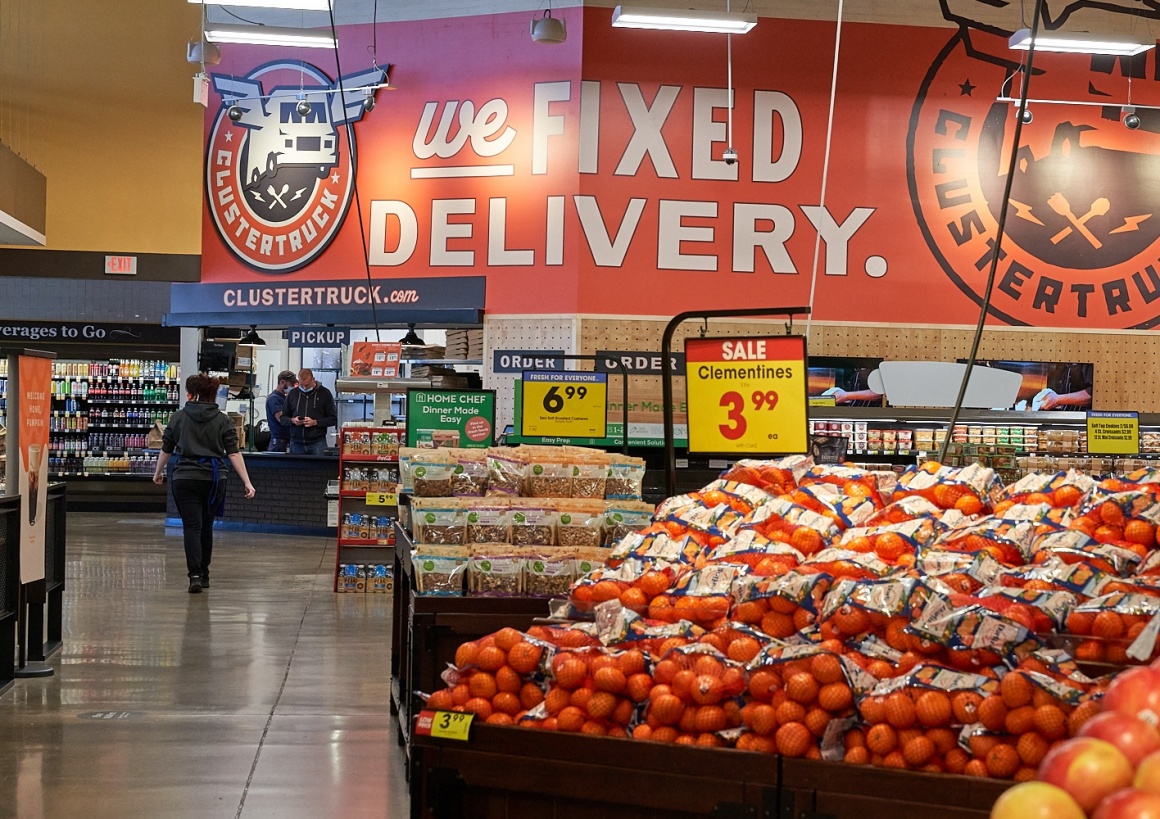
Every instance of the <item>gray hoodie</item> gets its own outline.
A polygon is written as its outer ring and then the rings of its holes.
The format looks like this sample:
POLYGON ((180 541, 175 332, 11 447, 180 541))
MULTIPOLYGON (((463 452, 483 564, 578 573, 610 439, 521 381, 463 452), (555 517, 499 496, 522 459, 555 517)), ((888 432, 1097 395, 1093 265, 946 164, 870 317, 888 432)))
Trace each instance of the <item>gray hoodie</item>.
POLYGON ((173 479, 213 480, 213 458, 224 459, 227 455, 239 452, 238 435, 233 421, 221 412, 216 403, 189 401, 184 408, 174 413, 164 433, 162 447, 163 452, 178 454, 179 458, 172 474, 173 479))

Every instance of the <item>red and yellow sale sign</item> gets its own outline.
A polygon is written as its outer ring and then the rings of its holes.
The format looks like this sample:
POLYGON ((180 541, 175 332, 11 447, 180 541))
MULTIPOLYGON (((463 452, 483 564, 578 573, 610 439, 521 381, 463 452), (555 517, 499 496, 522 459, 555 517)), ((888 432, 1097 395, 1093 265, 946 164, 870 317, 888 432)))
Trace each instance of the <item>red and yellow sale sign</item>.
POLYGON ((19 491, 22 498, 22 512, 20 564, 20 583, 28 583, 45 578, 45 527, 49 448, 49 421, 50 413, 52 360, 23 355, 18 358, 17 380, 18 444, 20 454, 19 491))
POLYGON ((808 451, 807 390, 804 337, 798 336, 687 339, 685 349, 689 452, 758 455, 804 453, 808 451))

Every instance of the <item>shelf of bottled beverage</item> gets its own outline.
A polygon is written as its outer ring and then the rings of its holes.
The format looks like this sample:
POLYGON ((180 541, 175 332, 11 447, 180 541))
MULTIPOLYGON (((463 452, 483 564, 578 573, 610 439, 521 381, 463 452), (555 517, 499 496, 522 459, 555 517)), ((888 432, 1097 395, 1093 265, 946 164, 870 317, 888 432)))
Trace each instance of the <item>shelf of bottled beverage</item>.
MULTIPOLYGON (((178 364, 164 360, 114 359, 107 361, 55 361, 53 365, 51 414, 49 420, 49 473, 55 477, 98 476, 150 477, 153 473, 158 452, 149 448, 149 430, 156 424, 165 425, 178 406, 181 397, 178 364)), ((0 422, 4 421, 7 409, 7 381, 6 362, 0 362, 0 422)))

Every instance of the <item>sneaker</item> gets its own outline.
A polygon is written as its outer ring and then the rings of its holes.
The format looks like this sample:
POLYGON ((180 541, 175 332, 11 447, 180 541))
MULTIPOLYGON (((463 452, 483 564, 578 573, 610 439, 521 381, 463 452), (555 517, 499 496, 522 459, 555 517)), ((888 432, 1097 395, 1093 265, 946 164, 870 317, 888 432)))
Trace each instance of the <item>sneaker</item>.
POLYGON ((188 592, 191 594, 201 593, 202 587, 201 578, 194 576, 189 579, 189 585, 188 592))
POLYGON ((204 589, 208 589, 210 586, 209 577, 208 573, 204 573, 201 577, 201 587, 204 589))

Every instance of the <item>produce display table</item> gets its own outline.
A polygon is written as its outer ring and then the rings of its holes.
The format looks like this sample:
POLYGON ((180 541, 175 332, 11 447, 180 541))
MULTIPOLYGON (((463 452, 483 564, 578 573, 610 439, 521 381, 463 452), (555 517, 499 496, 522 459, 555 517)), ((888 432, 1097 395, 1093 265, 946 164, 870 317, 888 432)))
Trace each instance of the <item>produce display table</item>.
POLYGON ((409 747, 412 720, 421 704, 416 701, 416 692, 431 692, 445 686, 438 676, 454 658, 460 644, 482 637, 509 626, 525 631, 537 619, 548 615, 548 601, 542 598, 463 597, 418 595, 411 563, 412 541, 403 527, 396 523, 396 547, 394 551, 394 592, 391 655, 391 712, 398 715, 399 744, 409 747))
POLYGON ((599 817, 603 819, 689 819, 703 817, 764 819, 790 815, 777 813, 778 758, 769 755, 479 725, 473 725, 468 743, 414 735, 412 742, 412 819, 460 819, 464 817, 503 817, 507 819, 541 819, 545 817, 599 817))
POLYGON ((891 770, 722 749, 711 749, 491 726, 476 723, 467 742, 413 735, 411 753, 412 819, 449 819, 453 817, 494 816, 506 819, 576 816, 644 819, 708 817, 774 819, 986 819, 996 798, 1012 784, 1005 781, 891 770))
POLYGON ((987 819, 994 801, 1013 784, 1008 781, 885 769, 863 765, 780 758, 780 818, 789 819, 805 816, 820 819, 987 819))

